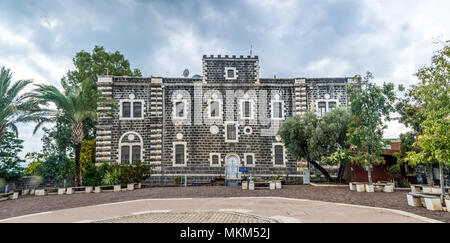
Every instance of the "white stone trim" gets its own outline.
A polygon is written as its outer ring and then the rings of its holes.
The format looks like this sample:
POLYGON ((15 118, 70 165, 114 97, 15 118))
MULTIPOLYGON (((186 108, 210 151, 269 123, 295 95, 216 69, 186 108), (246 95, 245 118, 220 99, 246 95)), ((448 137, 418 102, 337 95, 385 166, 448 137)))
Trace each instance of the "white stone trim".
POLYGON ((238 77, 238 72, 236 68, 237 67, 225 67, 224 69, 225 71, 224 76, 226 80, 236 80, 238 77), (228 71, 230 70, 234 70, 234 76, 233 78, 229 78, 228 75, 228 71))
POLYGON ((119 116, 119 120, 143 120, 145 116, 145 100, 141 99, 121 99, 120 102, 119 116), (123 117, 123 103, 125 102, 129 102, 130 104, 130 117, 123 117), (134 117, 134 103, 136 102, 140 102, 141 104, 141 117, 134 117))
POLYGON ((285 118, 285 104, 284 100, 278 100, 272 99, 271 102, 271 119, 274 120, 284 120, 285 118), (274 103, 275 103, 278 102, 282 104, 282 116, 281 118, 275 117, 274 116, 274 103))
POLYGON ((256 109, 255 102, 253 99, 240 99, 239 102, 239 107, 240 119, 243 120, 251 120, 255 119, 255 113, 256 109), (244 102, 246 102, 246 101, 250 102, 250 117, 244 117, 245 112, 244 107, 244 102))
POLYGON ((208 115, 208 119, 219 120, 223 119, 223 103, 221 99, 208 99, 208 104, 207 109, 208 115), (211 114, 211 103, 214 102, 219 102, 219 116, 215 117, 212 117, 211 114))
POLYGON ((222 163, 221 158, 221 154, 219 153, 210 153, 210 166, 213 167, 221 167, 222 163), (215 155, 219 156, 218 157, 218 162, 220 163, 216 164, 213 164, 212 161, 212 157, 215 155))
POLYGON ((334 102, 336 103, 336 107, 339 107, 341 105, 338 99, 316 99, 315 102, 316 114, 319 116, 321 116, 319 111, 319 107, 318 106, 319 102, 325 102, 326 107, 325 112, 329 112, 330 111, 329 108, 329 104, 330 102, 334 102))
POLYGON ((173 146, 172 157, 173 167, 186 167, 187 165, 187 142, 173 142, 173 146), (175 151, 176 145, 184 145, 184 164, 176 164, 176 149, 175 151))
POLYGON ((247 135, 251 135, 253 132, 253 128, 250 126, 245 126, 243 129, 244 134, 247 135), (246 130, 249 129, 250 129, 250 132, 247 133, 246 130))
POLYGON ((187 109, 188 107, 187 100, 181 99, 176 99, 178 100, 174 100, 173 103, 172 119, 175 120, 186 120, 187 118, 187 109), (184 104, 183 117, 177 117, 176 114, 176 105, 178 102, 182 102, 184 104))
POLYGON ((286 165, 287 155, 286 150, 283 143, 279 142, 274 142, 276 143, 272 143, 272 162, 274 167, 286 167, 286 165), (275 164, 275 146, 277 146, 280 145, 283 147, 283 165, 275 164))
POLYGON ((140 148, 141 153, 140 158, 141 163, 144 163, 143 157, 144 153, 143 140, 142 136, 138 133, 134 131, 130 131, 125 133, 120 137, 119 141, 118 152, 118 164, 121 164, 121 147, 124 146, 129 146, 130 148, 130 153, 129 164, 132 164, 132 146, 140 145, 141 149, 140 148), (126 136, 131 134, 135 135, 140 138, 140 142, 128 143, 122 143, 122 139, 126 136))
POLYGON ((247 167, 255 167, 256 162, 255 158, 255 154, 253 153, 244 153, 244 165, 247 167), (247 156, 252 156, 253 158, 253 164, 249 165, 247 163, 247 156))
POLYGON ((224 123, 224 127, 225 135, 224 133, 225 138, 225 142, 234 143, 240 142, 239 141, 239 126, 238 122, 232 121, 225 121, 224 123), (236 140, 229 140, 227 134, 228 134, 227 127, 230 124, 234 124, 236 128, 236 140))

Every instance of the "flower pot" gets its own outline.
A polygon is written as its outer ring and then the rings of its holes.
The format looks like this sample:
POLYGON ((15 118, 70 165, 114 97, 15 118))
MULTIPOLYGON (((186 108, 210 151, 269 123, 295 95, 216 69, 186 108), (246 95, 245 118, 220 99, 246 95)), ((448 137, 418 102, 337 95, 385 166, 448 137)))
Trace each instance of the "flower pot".
POLYGON ((383 189, 383 192, 387 192, 391 193, 389 192, 394 192, 394 184, 390 184, 386 185, 383 189))
POLYGON ((281 181, 276 181, 275 183, 276 189, 282 189, 282 185, 281 181))
POLYGON ((269 189, 271 190, 275 190, 275 182, 270 181, 269 184, 269 189))
POLYGON ((251 181, 249 183, 249 190, 254 190, 255 188, 254 187, 254 183, 255 182, 251 181))
POLYGON ((351 182, 349 184, 349 188, 351 191, 355 191, 356 189, 356 185, 351 182))
POLYGON ((85 187, 85 192, 88 193, 92 193, 93 191, 93 187, 92 186, 89 186, 85 187))
POLYGON ((127 184, 127 190, 131 191, 134 190, 134 183, 129 183, 131 184, 127 184))
POLYGON ((363 184, 356 184, 356 191, 359 192, 365 192, 365 185, 363 184))
POLYGON ((248 181, 242 181, 242 189, 246 190, 246 188, 247 190, 249 185, 248 181))
POLYGON ((365 184, 366 193, 367 192, 374 192, 374 185, 365 184))

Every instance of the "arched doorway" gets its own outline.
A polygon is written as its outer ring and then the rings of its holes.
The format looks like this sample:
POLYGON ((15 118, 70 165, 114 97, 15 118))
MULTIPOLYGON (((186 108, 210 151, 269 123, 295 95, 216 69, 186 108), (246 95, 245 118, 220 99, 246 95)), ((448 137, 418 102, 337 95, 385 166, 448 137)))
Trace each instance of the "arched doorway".
POLYGON ((237 185, 237 181, 238 177, 240 162, 239 156, 236 154, 231 154, 227 156, 225 160, 225 174, 227 182, 230 185, 237 185))

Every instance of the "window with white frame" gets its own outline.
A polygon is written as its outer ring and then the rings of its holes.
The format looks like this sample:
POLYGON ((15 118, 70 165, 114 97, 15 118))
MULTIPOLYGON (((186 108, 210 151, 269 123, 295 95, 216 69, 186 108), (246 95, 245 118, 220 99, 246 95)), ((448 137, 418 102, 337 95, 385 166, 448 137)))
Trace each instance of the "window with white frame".
POLYGON ((238 142, 238 130, 237 123, 235 122, 226 122, 225 125, 225 142, 238 142))
POLYGON ((217 99, 215 100, 209 100, 209 118, 212 119, 216 118, 220 118, 222 117, 221 110, 221 101, 217 99))
POLYGON ((225 79, 229 80, 233 80, 237 79, 237 71, 235 67, 225 67, 225 75, 224 73, 225 79))
POLYGON ((272 101, 272 118, 275 119, 284 119, 284 101, 277 100, 273 100, 275 101, 272 101))
POLYGON ((142 119, 143 117, 143 101, 141 100, 121 100, 120 109, 120 119, 142 119))
POLYGON ((284 147, 282 143, 274 143, 273 146, 272 150, 273 154, 273 162, 274 166, 285 166, 285 154, 284 147))
POLYGON ((241 100, 241 104, 240 109, 241 119, 253 119, 253 101, 251 100, 241 100))
POLYGON ((255 166, 255 154, 253 153, 245 153, 244 156, 245 166, 247 167, 251 167, 255 166))
POLYGON ((220 153, 210 153, 210 166, 215 167, 217 167, 221 166, 221 157, 220 153))
POLYGON ((330 111, 334 109, 335 107, 336 109, 336 102, 329 102, 328 105, 328 110, 330 111))
POLYGON ((179 119, 185 119, 187 116, 186 109, 186 105, 187 107, 186 101, 182 100, 176 100, 174 103, 174 118, 179 119))
POLYGON ((186 142, 174 142, 173 145, 173 166, 186 166, 187 162, 186 146, 186 142))
POLYGON ((328 100, 324 99, 326 100, 317 100, 316 102, 317 108, 317 112, 318 116, 322 116, 325 113, 334 109, 339 105, 338 100, 328 100))
POLYGON ((326 102, 318 102, 318 110, 319 116, 322 116, 326 111, 326 102))
POLYGON ((129 132, 124 134, 123 134, 121 138, 120 137, 119 148, 119 157, 120 161, 118 161, 122 164, 134 164, 140 161, 142 162, 143 158, 143 142, 142 137, 137 133, 133 132, 129 132))

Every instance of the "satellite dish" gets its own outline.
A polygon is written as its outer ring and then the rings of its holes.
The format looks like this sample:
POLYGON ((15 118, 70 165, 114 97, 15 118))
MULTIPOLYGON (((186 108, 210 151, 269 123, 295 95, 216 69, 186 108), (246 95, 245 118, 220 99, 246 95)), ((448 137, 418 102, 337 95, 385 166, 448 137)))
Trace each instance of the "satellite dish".
POLYGON ((187 69, 186 68, 183 72, 183 76, 186 77, 190 76, 189 75, 189 70, 187 69))

